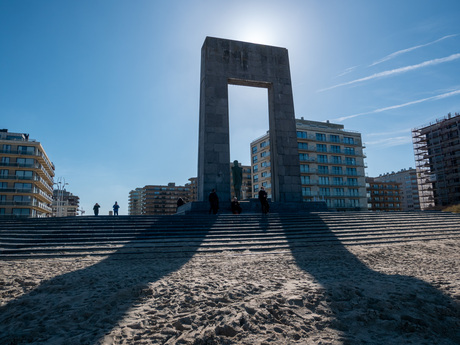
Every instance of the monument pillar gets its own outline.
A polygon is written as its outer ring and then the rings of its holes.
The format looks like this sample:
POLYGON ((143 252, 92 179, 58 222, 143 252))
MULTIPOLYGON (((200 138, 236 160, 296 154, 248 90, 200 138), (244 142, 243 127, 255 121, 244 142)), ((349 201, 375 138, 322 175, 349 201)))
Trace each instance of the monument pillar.
POLYGON ((236 41, 207 37, 202 48, 201 72, 198 171, 198 201, 206 201, 211 189, 216 189, 221 202, 229 202, 231 197, 230 174, 230 160, 228 98, 228 84, 268 88, 270 153, 272 186, 272 202, 302 202, 299 162, 294 110, 288 55, 287 49, 236 41))

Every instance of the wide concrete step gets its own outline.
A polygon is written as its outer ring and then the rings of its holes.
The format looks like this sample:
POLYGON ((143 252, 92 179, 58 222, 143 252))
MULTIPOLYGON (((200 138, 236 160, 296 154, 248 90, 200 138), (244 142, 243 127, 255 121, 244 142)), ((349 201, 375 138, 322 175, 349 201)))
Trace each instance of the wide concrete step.
POLYGON ((460 237, 459 224, 460 216, 441 213, 360 213, 318 213, 273 215, 265 216, 259 215, 179 216, 145 217, 84 217, 46 220, 26 220, 18 222, 0 222, 0 258, 71 255, 104 255, 111 254, 160 253, 243 251, 299 250, 305 247, 317 245, 356 244, 364 245, 385 243, 406 242, 417 240, 435 240, 460 237))

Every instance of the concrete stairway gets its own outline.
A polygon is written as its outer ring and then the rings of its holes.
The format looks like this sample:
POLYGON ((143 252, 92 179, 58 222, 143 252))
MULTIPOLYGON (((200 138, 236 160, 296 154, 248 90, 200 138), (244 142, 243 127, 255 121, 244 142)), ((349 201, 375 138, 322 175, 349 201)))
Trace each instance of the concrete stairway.
POLYGON ((231 215, 227 214, 216 215, 132 216, 111 217, 107 216, 10 220, 6 219, 0 220, 0 259, 45 257, 98 255, 155 254, 189 255, 194 252, 207 253, 215 253, 225 251, 244 252, 300 250, 305 247, 323 245, 366 245, 452 238, 460 239, 460 215, 445 213, 417 212, 405 213, 399 212, 389 213, 354 212, 346 213, 320 212, 300 214, 272 214, 265 216, 258 214, 231 215))

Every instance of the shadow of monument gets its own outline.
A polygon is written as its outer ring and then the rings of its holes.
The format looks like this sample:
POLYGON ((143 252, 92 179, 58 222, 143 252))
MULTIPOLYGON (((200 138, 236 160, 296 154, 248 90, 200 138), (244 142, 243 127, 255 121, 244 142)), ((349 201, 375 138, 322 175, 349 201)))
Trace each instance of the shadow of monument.
MULTIPOLYGON (((143 255, 136 254, 127 246, 110 255, 106 258, 90 266, 57 276, 43 282, 36 288, 0 308, 0 344, 44 343, 49 344, 96 344, 122 320, 127 311, 141 301, 144 296, 149 293, 149 284, 158 281, 166 275, 178 270, 190 260, 206 235, 206 233, 194 234, 184 250, 167 253, 156 243, 142 248, 143 255)), ((216 218, 210 216, 209 228, 216 218)), ((155 229, 155 222, 148 226, 150 230, 155 229)), ((174 216, 176 221, 183 216, 174 216)), ((71 260, 84 260, 84 258, 75 258, 71 260)))
MULTIPOLYGON (((345 344, 453 344, 460 344, 460 304, 431 285, 419 279, 409 276, 384 274, 371 269, 362 262, 341 243, 318 215, 311 214, 312 222, 323 224, 325 235, 332 235, 332 241, 337 241, 335 245, 314 245, 302 246, 297 237, 286 230, 286 236, 289 246, 298 266, 313 277, 323 288, 323 302, 328 306, 330 313, 324 316, 326 326, 335 329, 342 336, 345 344)), ((311 305, 314 310, 314 304, 321 302, 317 301, 311 305)), ((304 228, 308 231, 308 223, 304 228)))

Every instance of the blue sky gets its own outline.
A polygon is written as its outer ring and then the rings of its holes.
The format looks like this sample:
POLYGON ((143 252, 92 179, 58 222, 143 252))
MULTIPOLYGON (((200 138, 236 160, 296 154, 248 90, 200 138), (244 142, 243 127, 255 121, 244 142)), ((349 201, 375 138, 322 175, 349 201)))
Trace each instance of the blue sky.
MULTIPOLYGON (((451 113, 460 112, 460 2, 456 0, 424 1, 399 0, 373 1, 364 0, 198 1, 94 0, 90 1, 0 0, 0 127, 13 132, 23 132, 40 141, 56 167, 56 177, 64 177, 69 184, 67 190, 81 197, 81 206, 90 214, 95 201, 102 205, 101 214, 107 214, 115 200, 121 205, 120 214, 127 214, 129 190, 149 184, 185 183, 197 173, 200 53, 205 37, 210 36, 284 47, 289 51, 296 117, 344 124, 346 129, 361 132, 366 146, 367 175, 371 176, 415 166, 410 130, 451 113)), ((229 86, 231 135, 231 158, 249 164, 249 143, 268 129, 267 90, 258 88, 229 86)))

